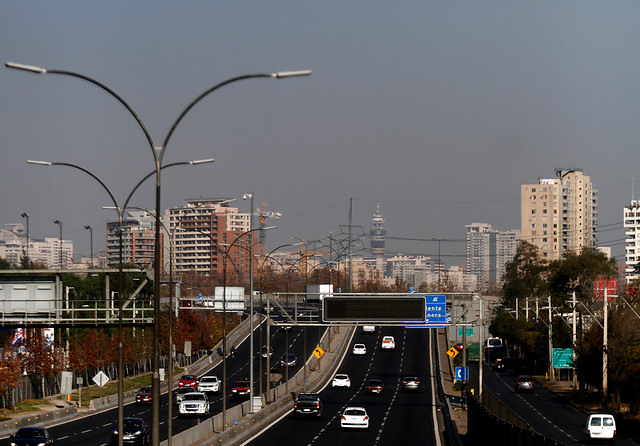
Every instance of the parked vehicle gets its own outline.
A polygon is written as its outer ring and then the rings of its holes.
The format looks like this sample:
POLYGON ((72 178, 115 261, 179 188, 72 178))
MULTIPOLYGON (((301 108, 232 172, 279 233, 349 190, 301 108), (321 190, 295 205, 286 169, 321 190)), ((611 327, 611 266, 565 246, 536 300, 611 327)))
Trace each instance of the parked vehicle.
POLYGON ((301 393, 294 397, 294 416, 298 417, 303 416, 315 416, 321 419, 322 415, 322 401, 317 393, 301 393))
POLYGON ((610 442, 614 442, 616 434, 616 424, 613 415, 607 414, 592 414, 587 419, 584 431, 584 442, 597 441, 605 440, 610 442))

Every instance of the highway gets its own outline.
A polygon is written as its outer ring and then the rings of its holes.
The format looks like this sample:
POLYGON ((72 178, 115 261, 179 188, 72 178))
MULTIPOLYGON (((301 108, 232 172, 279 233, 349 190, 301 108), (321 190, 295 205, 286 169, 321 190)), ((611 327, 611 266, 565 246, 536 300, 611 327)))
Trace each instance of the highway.
MULTIPOLYGON (((514 387, 518 375, 515 370, 508 368, 502 371, 492 371, 485 365, 483 378, 485 389, 498 398, 508 407, 522 418, 538 433, 563 444, 583 443, 583 429, 588 415, 572 407, 553 393, 538 385, 533 394, 516 393, 514 387)), ((623 437, 630 434, 620 430, 620 426, 617 427, 619 435, 615 443, 619 445, 632 445, 637 444, 623 437)))
MULTIPOLYGON (((111 427, 117 422, 117 407, 109 410, 82 417, 77 417, 67 422, 48 428, 58 446, 74 446, 80 444, 87 446, 100 446, 110 444, 111 427)), ((299 359, 297 367, 289 367, 291 376, 300 369, 305 348, 302 342, 306 340, 306 351, 310 354, 316 346, 323 329, 307 328, 305 336, 303 327, 294 327, 289 331, 274 329, 270 332, 271 344, 274 350, 273 361, 277 361, 289 345, 289 352, 296 354, 299 359)), ((249 344, 248 339, 236 347, 236 358, 227 360, 227 408, 237 403, 231 398, 231 391, 235 380, 249 377, 249 344)), ((254 368, 256 395, 259 388, 259 377, 260 363, 262 360, 263 378, 263 391, 266 390, 266 361, 260 358, 260 335, 257 328, 254 332, 254 368)), ((124 417, 141 417, 149 424, 151 418, 151 405, 126 404, 124 408, 124 417)), ((202 420, 196 418, 187 418, 179 417, 178 406, 173 405, 173 435, 190 428, 202 420)), ((161 441, 166 439, 168 434, 167 409, 169 402, 168 394, 162 394, 160 413, 160 424, 161 441)), ((212 406, 212 415, 222 412, 222 395, 210 395, 212 406)), ((222 379, 222 364, 205 374, 215 375, 222 379)), ((10 445, 10 439, 0 440, 0 446, 10 445)), ((266 330, 263 330, 263 340, 266 345, 266 330)), ((285 374, 284 368, 277 368, 281 373, 285 374)))
POLYGON ((359 328, 351 344, 364 343, 367 347, 367 354, 362 356, 347 355, 337 373, 347 373, 351 380, 351 389, 333 389, 329 384, 320 394, 323 405, 323 419, 296 419, 289 413, 267 430, 247 444, 254 446, 271 445, 344 445, 435 444, 432 414, 430 379, 429 334, 427 329, 406 329, 402 327, 378 327, 375 334, 364 334, 359 328), (340 429, 340 415, 346 406, 363 406, 370 417, 370 429, 366 431, 345 431, 340 429), (423 388, 418 392, 402 392, 401 387, 401 378, 407 375, 414 375, 420 378, 423 388), (372 378, 381 379, 386 385, 382 394, 365 394, 365 383, 372 378), (396 349, 389 351, 379 350, 382 335, 393 335, 396 341, 396 349))

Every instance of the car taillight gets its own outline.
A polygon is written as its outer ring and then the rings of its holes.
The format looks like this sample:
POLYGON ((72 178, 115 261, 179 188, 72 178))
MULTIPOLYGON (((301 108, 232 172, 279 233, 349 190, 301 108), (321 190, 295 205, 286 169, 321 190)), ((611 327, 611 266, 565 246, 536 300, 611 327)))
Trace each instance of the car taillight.
POLYGON ((341 417, 342 420, 346 420, 346 418, 343 414, 341 417))
POLYGON ((363 419, 363 421, 367 421, 368 420, 368 416, 365 416, 363 419))
POLYGON ((295 402, 294 405, 294 409, 297 408, 297 402, 295 402))
POLYGON ((320 404, 319 400, 316 404, 316 407, 319 408, 320 408, 320 404))

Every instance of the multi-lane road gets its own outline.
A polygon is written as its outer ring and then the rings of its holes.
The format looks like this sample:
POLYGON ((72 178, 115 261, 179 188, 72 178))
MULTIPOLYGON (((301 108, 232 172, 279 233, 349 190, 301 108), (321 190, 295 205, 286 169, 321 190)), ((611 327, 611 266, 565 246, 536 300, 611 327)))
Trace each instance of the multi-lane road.
POLYGON ((365 334, 358 330, 351 343, 364 343, 368 352, 361 356, 348 353, 337 373, 347 373, 351 381, 351 388, 332 388, 330 384, 319 393, 323 404, 323 417, 319 419, 296 419, 291 412, 250 442, 251 446, 272 445, 345 445, 434 444, 433 411, 431 392, 431 364, 428 329, 406 329, 402 327, 378 327, 375 334, 365 334), (346 406, 360 406, 365 408, 370 418, 370 428, 366 431, 340 429, 340 416, 346 406), (423 384, 419 392, 402 392, 402 378, 408 375, 418 376, 423 384), (365 390, 366 382, 373 378, 382 380, 385 388, 381 394, 367 394, 365 390), (396 341, 395 350, 381 350, 382 335, 393 335, 396 341))
MULTIPOLYGON (((109 444, 112 426, 117 422, 117 408, 74 419, 49 428, 58 446, 75 445, 97 446, 109 444)), ((297 366, 290 368, 289 373, 293 375, 300 369, 305 351, 309 353, 317 346, 319 337, 322 333, 321 329, 294 327, 288 331, 273 329, 270 333, 270 342, 274 349, 273 362, 277 361, 286 350, 300 358, 297 366)), ((236 347, 235 359, 227 359, 227 407, 237 403, 230 397, 234 381, 249 378, 249 343, 245 341, 236 347)), ((267 374, 266 361, 260 358, 260 329, 254 331, 254 368, 256 395, 259 389, 260 377, 259 372, 262 368, 263 390, 267 387, 267 374)), ((173 435, 190 428, 203 420, 197 418, 184 418, 179 416, 178 407, 173 405, 172 428, 173 435)), ((124 408, 124 417, 140 417, 149 423, 151 419, 151 408, 147 405, 126 404, 124 408)), ((166 392, 162 397, 160 407, 160 428, 161 440, 166 439, 168 434, 168 405, 173 403, 166 392)), ((211 395, 210 399, 212 403, 211 414, 219 414, 223 409, 222 395, 211 395)), ((205 374, 223 377, 221 365, 205 374)), ((0 446, 9 445, 10 439, 0 440, 0 446)), ((266 345, 266 330, 262 330, 262 342, 266 345)), ((278 371, 285 375, 285 368, 279 368, 278 371)))

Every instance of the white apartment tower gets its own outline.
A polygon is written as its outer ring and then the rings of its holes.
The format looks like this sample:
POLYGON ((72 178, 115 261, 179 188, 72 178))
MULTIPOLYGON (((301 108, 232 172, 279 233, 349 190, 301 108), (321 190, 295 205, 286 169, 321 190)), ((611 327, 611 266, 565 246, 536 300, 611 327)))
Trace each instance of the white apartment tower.
POLYGON ((584 247, 597 248, 596 235, 598 214, 597 191, 593 187, 589 176, 584 175, 581 169, 569 168, 565 169, 556 169, 556 178, 540 179, 537 184, 521 184, 521 238, 537 247, 542 257, 547 260, 559 260, 566 251, 578 252, 584 247))
POLYGON ((636 279, 640 276, 635 272, 637 266, 640 261, 640 200, 632 200, 631 203, 624 208, 625 247, 625 262, 627 266, 625 273, 625 277, 628 282, 636 279))

